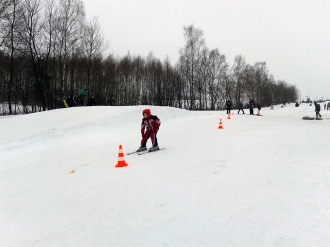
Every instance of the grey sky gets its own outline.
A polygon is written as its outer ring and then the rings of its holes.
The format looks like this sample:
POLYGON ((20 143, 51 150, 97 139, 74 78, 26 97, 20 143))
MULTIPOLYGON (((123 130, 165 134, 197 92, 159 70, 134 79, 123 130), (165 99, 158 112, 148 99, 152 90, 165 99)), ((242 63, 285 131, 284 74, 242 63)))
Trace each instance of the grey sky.
POLYGON ((311 98, 330 98, 330 0, 188 0, 84 0, 88 20, 98 15, 100 25, 106 39, 109 43, 109 53, 122 57, 128 54, 147 57, 150 52, 157 58, 163 61, 168 55, 173 65, 178 61, 180 48, 184 46, 183 27, 193 24, 197 28, 203 31, 206 45, 210 49, 218 48, 221 54, 225 54, 231 68, 236 55, 244 56, 248 64, 252 65, 256 62, 266 62, 269 72, 274 76, 275 80, 284 80, 291 84, 296 85, 301 92, 301 99, 310 94, 311 98))

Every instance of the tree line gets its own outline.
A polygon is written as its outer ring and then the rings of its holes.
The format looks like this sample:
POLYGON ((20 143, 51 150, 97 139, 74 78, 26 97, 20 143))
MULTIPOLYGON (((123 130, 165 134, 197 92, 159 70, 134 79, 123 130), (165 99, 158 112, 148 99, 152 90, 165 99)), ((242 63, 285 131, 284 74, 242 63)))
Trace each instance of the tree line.
POLYGON ((265 62, 258 62, 253 65, 247 64, 244 57, 240 55, 236 56, 231 67, 226 60, 226 56, 217 49, 209 49, 206 45, 202 30, 196 28, 192 25, 184 27, 185 45, 179 49, 179 60, 173 66, 168 57, 163 61, 157 58, 151 53, 146 57, 137 56, 129 54, 123 57, 103 56, 108 46, 105 40, 97 16, 87 21, 82 0, 1 0, 0 11, 0 101, 8 103, 8 114, 17 114, 18 105, 22 106, 25 113, 55 109, 57 101, 76 95, 81 90, 87 88, 89 92, 94 94, 99 105, 106 105, 107 99, 112 95, 116 95, 117 105, 148 105, 169 106, 188 109, 213 110, 223 109, 226 99, 231 99, 234 105, 242 101, 246 102, 251 98, 259 101, 265 106, 279 103, 296 101, 298 97, 298 90, 294 85, 290 85, 283 80, 276 81, 267 68, 265 62))

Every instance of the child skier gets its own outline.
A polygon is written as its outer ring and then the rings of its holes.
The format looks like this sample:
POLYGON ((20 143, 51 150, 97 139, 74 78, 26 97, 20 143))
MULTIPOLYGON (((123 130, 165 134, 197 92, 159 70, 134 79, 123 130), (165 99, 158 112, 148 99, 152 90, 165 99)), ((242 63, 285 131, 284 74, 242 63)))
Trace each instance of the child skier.
POLYGON ((141 127, 141 132, 142 136, 141 145, 137 151, 139 152, 147 149, 146 146, 147 141, 150 136, 152 143, 152 147, 148 150, 150 151, 154 151, 159 150, 159 148, 156 135, 159 129, 161 123, 160 119, 156 116, 155 115, 151 115, 151 113, 150 109, 144 109, 142 113, 143 117, 141 127))
POLYGON ((260 113, 261 109, 261 105, 260 102, 257 102, 257 106, 258 110, 257 115, 260 116, 261 114, 260 113))

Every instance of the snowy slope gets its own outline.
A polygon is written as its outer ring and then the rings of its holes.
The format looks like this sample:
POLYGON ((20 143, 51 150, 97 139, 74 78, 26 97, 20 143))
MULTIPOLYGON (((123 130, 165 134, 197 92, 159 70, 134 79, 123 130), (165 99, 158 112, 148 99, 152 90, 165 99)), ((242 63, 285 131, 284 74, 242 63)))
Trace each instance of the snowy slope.
POLYGON ((236 110, 229 121, 224 111, 192 112, 175 108, 147 106, 113 107, 84 107, 56 110, 8 118, 0 118, 0 189, 0 246, 330 246, 330 240, 330 148, 330 113, 321 110, 324 120, 301 120, 303 116, 315 116, 314 107, 302 103, 299 108, 291 104, 284 108, 276 105, 274 111, 265 108, 261 109, 262 117, 237 114, 236 110), (158 136, 159 145, 166 150, 144 155, 124 155, 129 167, 115 169, 118 159, 118 148, 121 143, 125 153, 136 150, 140 144, 141 111, 147 107, 162 120, 162 124, 158 136), (221 117, 224 130, 217 129, 221 117))

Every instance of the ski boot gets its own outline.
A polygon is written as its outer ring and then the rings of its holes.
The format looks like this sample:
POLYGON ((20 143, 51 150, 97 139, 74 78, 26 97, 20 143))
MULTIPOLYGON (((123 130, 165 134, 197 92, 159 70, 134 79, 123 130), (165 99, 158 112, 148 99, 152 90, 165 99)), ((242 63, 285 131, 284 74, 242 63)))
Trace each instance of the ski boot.
POLYGON ((140 146, 136 152, 141 152, 147 150, 146 146, 140 146))
POLYGON ((151 152, 159 150, 159 146, 157 144, 156 146, 152 146, 149 150, 149 152, 151 152))

